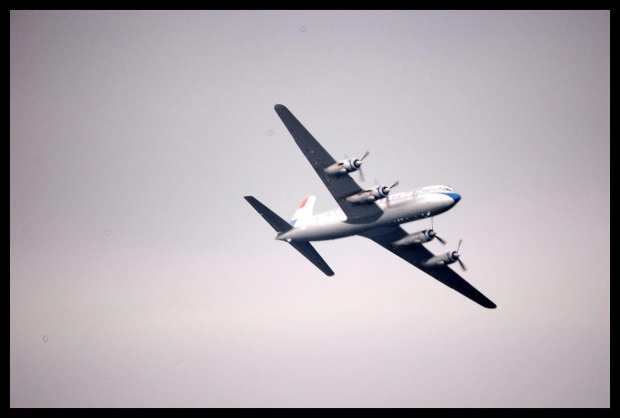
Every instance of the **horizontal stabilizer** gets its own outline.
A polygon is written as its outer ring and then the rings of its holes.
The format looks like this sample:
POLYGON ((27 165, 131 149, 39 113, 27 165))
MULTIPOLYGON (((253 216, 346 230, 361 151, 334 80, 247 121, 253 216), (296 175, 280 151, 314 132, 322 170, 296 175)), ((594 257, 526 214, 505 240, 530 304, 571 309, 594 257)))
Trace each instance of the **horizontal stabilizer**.
POLYGON ((328 276, 332 276, 335 274, 323 259, 309 242, 298 242, 292 241, 288 243, 290 244, 310 261, 324 273, 328 276))
MULTIPOLYGON (((255 198, 251 196, 243 196, 254 208, 279 234, 287 231, 293 228, 290 224, 281 218, 255 198)), ((292 241, 288 243, 303 255, 324 273, 329 276, 335 275, 331 269, 309 242, 294 242, 292 241)))
POLYGON ((268 208, 255 198, 252 196, 243 196, 254 208, 273 228, 276 232, 281 233, 285 232, 293 228, 291 225, 268 208))

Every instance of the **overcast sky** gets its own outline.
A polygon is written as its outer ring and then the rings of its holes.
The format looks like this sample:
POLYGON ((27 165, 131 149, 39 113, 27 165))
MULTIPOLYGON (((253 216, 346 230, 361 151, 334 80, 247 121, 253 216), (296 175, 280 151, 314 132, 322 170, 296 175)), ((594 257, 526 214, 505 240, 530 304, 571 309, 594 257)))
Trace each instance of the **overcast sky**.
MULTIPOLYGON (((162 11, 11 11, 10 16, 10 406, 21 407, 610 407, 610 11, 357 11, 162 11), (468 269, 462 276, 499 306, 486 310, 361 236, 314 244, 336 275, 329 278, 286 244, 274 240, 275 232, 242 197, 251 194, 287 220, 307 194, 317 195, 316 212, 337 207, 272 108, 277 103, 285 104, 334 157, 370 155, 363 163, 368 185, 400 181, 399 192, 434 184, 447 184, 464 196, 456 207, 435 218, 435 229, 449 244, 429 243, 431 252, 453 249, 463 237, 460 253, 468 269)), ((430 227, 426 220, 404 225, 411 232, 430 227)))

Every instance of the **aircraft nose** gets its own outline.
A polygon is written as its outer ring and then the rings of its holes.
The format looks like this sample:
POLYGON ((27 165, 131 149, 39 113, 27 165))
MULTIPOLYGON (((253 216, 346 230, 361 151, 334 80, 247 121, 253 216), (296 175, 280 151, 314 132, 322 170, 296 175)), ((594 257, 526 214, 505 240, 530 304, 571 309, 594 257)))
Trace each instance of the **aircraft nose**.
POLYGON ((457 193, 444 193, 448 196, 454 200, 454 204, 458 203, 460 201, 461 197, 461 195, 457 193))

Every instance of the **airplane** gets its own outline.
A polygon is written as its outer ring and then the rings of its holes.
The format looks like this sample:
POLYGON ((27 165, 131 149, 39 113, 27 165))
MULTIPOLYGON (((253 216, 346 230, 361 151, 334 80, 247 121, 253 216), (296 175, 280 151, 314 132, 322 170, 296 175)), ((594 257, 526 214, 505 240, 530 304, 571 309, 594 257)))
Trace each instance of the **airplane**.
POLYGON ((361 172, 362 161, 369 155, 367 151, 362 158, 347 158, 338 162, 331 156, 284 105, 276 104, 274 109, 313 168, 339 205, 339 209, 314 215, 313 209, 317 196, 307 196, 296 211, 291 222, 287 222, 252 196, 243 196, 277 233, 276 239, 288 243, 328 276, 334 275, 333 271, 309 242, 313 241, 332 240, 356 235, 368 238, 449 287, 486 308, 493 309, 497 306, 448 266, 458 261, 462 269, 466 270, 458 252, 462 241, 460 240, 456 251, 449 251, 435 255, 423 245, 435 239, 445 245, 444 240, 437 236, 432 224, 433 217, 449 210, 459 202, 462 196, 446 185, 428 186, 415 191, 391 194, 392 189, 398 185, 398 180, 390 186, 380 185, 364 190, 349 174, 357 171, 361 172), (408 233, 399 225, 431 217, 431 229, 408 233))

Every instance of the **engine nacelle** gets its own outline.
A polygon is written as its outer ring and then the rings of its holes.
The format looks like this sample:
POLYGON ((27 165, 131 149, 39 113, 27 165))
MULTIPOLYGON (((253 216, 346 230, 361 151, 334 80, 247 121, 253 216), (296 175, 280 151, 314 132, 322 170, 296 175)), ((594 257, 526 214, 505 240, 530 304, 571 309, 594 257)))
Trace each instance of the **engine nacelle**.
POLYGON ((451 251, 436 255, 427 260, 424 264, 427 267, 437 267, 451 264, 457 261, 460 255, 455 251, 451 251))
POLYGON ((362 163, 360 159, 354 158, 352 159, 348 159, 339 161, 326 168, 324 171, 328 174, 333 175, 342 175, 347 173, 356 171, 360 168, 362 163))
POLYGON ((391 188, 387 186, 377 186, 372 189, 361 192, 351 196, 347 197, 346 200, 352 203, 369 203, 386 197, 388 194, 391 188))
POLYGON ((377 186, 370 190, 375 199, 376 200, 381 199, 387 197, 387 196, 391 189, 391 187, 385 186, 377 186))
POLYGON ((346 198, 347 201, 356 204, 365 204, 373 202, 376 200, 371 191, 364 191, 351 196, 350 196, 346 198))
POLYGON ((412 245, 418 245, 423 244, 432 240, 436 235, 433 230, 425 230, 423 231, 417 232, 410 234, 403 238, 399 240, 392 243, 393 246, 398 247, 402 247, 412 245))

